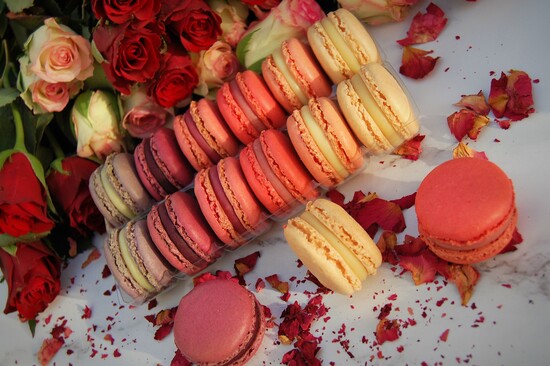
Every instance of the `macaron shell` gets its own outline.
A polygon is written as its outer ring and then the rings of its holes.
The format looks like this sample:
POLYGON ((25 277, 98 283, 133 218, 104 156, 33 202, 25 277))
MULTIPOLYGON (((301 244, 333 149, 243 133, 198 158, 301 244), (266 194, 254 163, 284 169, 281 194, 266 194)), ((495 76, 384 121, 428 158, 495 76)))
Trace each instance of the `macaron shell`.
POLYGON ((335 84, 349 78, 358 72, 362 65, 372 62, 380 62, 381 58, 378 48, 376 44, 365 27, 358 18, 345 8, 341 8, 331 12, 324 18, 318 21, 308 28, 307 37, 313 51, 324 70, 335 84))
POLYGON ((222 365, 227 364, 242 365, 254 355, 260 345, 265 333, 265 319, 261 306, 257 301, 252 293, 233 280, 216 279, 199 284, 181 299, 174 321, 174 339, 177 347, 183 355, 191 361, 200 364, 222 365))
POLYGON ((194 138, 185 121, 186 119, 191 118, 188 114, 191 112, 187 111, 182 115, 176 116, 174 120, 174 129, 178 143, 182 152, 196 171, 212 165, 215 164, 194 138))
POLYGON ((111 201, 108 196, 102 184, 100 176, 103 165, 101 165, 94 171, 90 177, 89 184, 89 188, 90 194, 96 206, 110 227, 114 228, 122 226, 128 219, 122 214, 119 211, 111 201))

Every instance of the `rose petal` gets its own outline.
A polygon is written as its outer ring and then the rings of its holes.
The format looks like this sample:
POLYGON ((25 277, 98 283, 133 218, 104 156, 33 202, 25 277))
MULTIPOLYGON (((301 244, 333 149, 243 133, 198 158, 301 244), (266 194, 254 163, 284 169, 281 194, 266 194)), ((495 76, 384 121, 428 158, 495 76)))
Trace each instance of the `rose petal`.
POLYGON ((387 341, 395 341, 400 337, 401 333, 400 326, 397 320, 390 320, 386 318, 382 318, 379 322, 376 328, 376 339, 379 345, 383 344, 387 341))
POLYGON ((459 142, 457 146, 453 149, 453 158, 468 157, 473 157, 488 160, 487 156, 486 156, 485 152, 480 152, 475 150, 462 142, 459 142))
POLYGON ((460 294, 462 300, 462 304, 466 305, 469 301, 473 293, 474 288, 479 278, 479 273, 472 265, 462 265, 447 263, 439 267, 439 272, 449 281, 455 284, 460 294))
POLYGON ((244 257, 236 259, 234 265, 238 277, 242 277, 247 273, 251 271, 255 266, 259 257, 260 257, 260 252, 256 251, 244 257))
POLYGON ((53 358, 64 344, 66 342, 61 338, 57 338, 53 337, 44 340, 38 353, 38 359, 41 365, 48 365, 53 358))
POLYGON ((288 293, 289 290, 289 286, 288 282, 286 282, 280 281, 277 274, 273 274, 265 278, 268 283, 275 289, 284 294, 288 293))
POLYGON ((407 37, 397 41, 400 45, 405 46, 429 42, 435 40, 441 32, 447 23, 447 19, 443 10, 431 2, 426 9, 426 13, 419 12, 415 15, 407 32, 407 37))
POLYGON ((447 117, 447 121, 450 131, 459 143, 466 135, 475 141, 481 131, 490 121, 487 116, 481 115, 470 109, 462 109, 454 113, 447 117))
POLYGON ((484 96, 483 91, 479 90, 478 94, 472 95, 463 95, 460 101, 454 105, 465 108, 473 111, 477 113, 477 114, 486 115, 490 112, 491 109, 484 96))
POLYGON ((409 46, 403 48, 402 63, 399 70, 400 73, 408 77, 415 79, 419 79, 423 78, 432 71, 439 57, 435 57, 427 56, 434 51, 427 51, 409 46))
POLYGON ((424 139, 426 135, 418 135, 413 138, 407 141, 401 145, 393 151, 394 154, 402 156, 407 159, 417 161, 422 151, 421 143, 424 139))

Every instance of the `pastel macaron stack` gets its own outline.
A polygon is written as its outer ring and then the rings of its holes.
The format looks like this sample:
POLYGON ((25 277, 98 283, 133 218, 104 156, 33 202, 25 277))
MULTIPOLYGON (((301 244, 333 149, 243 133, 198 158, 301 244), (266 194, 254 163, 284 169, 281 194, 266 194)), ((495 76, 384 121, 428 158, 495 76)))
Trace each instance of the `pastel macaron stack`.
POLYGON ((237 73, 234 79, 223 84, 216 94, 216 101, 222 116, 236 137, 244 144, 250 143, 258 137, 261 131, 268 129, 276 129, 281 127, 285 124, 287 116, 286 112, 273 96, 264 81, 262 76, 250 70, 237 73))
POLYGON ((274 218, 287 218, 308 201, 317 198, 320 193, 315 181, 298 156, 292 146, 289 137, 283 132, 279 130, 264 130, 256 140, 246 146, 239 154, 239 161, 245 177, 255 195, 274 218))
POLYGON ((173 130, 165 127, 162 127, 153 133, 152 136, 144 139, 137 145, 134 151, 134 158, 135 164, 140 180, 151 196, 157 201, 159 201, 169 194, 184 188, 192 182, 194 177, 195 171, 181 151, 179 147, 173 130))
POLYGON ((176 346, 182 355, 193 364, 204 365, 243 365, 252 359, 262 344, 266 330, 266 321, 262 306, 251 292, 234 280, 228 279, 213 279, 197 285, 180 300, 174 322, 174 339, 176 346))
POLYGON ((361 21, 347 9, 341 8, 327 14, 327 16, 321 19, 308 28, 307 35, 307 39, 318 61, 331 80, 336 84, 357 74, 361 66, 371 62, 381 62, 380 53, 376 44, 361 21))
POLYGON ((503 170, 495 164, 487 160, 479 158, 457 158, 445 162, 436 167, 424 178, 419 187, 416 196, 415 208, 418 220, 419 233, 429 247, 437 256, 448 261, 461 264, 472 264, 492 258, 504 249, 511 240, 516 228, 518 217, 515 201, 515 196, 512 182, 503 170))
POLYGON ((326 287, 340 294, 349 295, 361 289, 363 283, 369 275, 375 274, 382 261, 381 252, 371 238, 358 222, 349 215, 344 208, 329 200, 320 198, 307 204, 304 212, 299 216, 289 219, 284 228, 284 235, 289 245, 310 272, 326 287))
POLYGON ((391 152, 418 133, 419 125, 412 105, 404 89, 386 67, 378 63, 369 63, 361 67, 358 73, 348 79, 341 82, 337 85, 337 100, 345 118, 355 135, 367 149, 368 153, 378 154, 391 152))
POLYGON ((306 104, 310 98, 330 95, 332 91, 332 84, 315 57, 309 45, 296 38, 292 38, 282 42, 280 48, 278 48, 262 62, 262 75, 268 87, 273 95, 285 109, 289 113, 298 108, 306 104))
POLYGON ((121 227, 111 230, 104 242, 104 253, 107 264, 121 289, 134 300, 143 300, 158 293, 167 287, 174 279, 175 271, 159 252, 150 237, 146 222, 144 218, 132 221, 121 227))
POLYGON ((174 130, 179 145, 183 153, 194 168, 198 171, 216 164, 222 158, 236 155, 240 147, 240 143, 231 131, 226 122, 221 114, 217 105, 214 101, 206 98, 202 98, 197 101, 192 101, 186 111, 181 115, 176 116, 174 123, 174 130))
POLYGON ((352 133, 337 104, 330 99, 325 97, 309 99, 308 104, 293 112, 287 121, 287 129, 294 148, 304 164, 318 183, 325 187, 332 187, 342 182, 349 176, 363 166, 364 159, 361 147, 352 133))
POLYGON ((166 199, 153 206, 147 217, 147 226, 153 242, 159 251, 174 268, 182 273, 190 275, 197 273, 216 260, 219 255, 220 243, 201 212, 197 200, 190 193, 179 191, 166 197, 166 199))
POLYGON ((105 162, 96 169, 92 174, 89 181, 89 188, 92 199, 110 227, 120 227, 130 220, 147 212, 153 204, 153 200, 140 181, 135 165, 133 156, 129 153, 112 153, 106 158, 105 162))
POLYGON ((250 239, 263 233, 269 229, 271 225, 268 214, 265 209, 259 202, 247 182, 237 157, 228 157, 219 161, 216 165, 202 170, 195 176, 194 187, 194 193, 197 198, 200 207, 207 221, 220 240, 229 248, 236 248, 244 244, 250 239))

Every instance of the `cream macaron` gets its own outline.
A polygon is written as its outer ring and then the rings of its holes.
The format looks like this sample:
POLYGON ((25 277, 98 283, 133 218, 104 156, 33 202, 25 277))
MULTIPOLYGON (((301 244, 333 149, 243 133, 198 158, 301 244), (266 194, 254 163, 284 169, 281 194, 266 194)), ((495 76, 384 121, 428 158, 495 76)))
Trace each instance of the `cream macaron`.
POLYGON ((338 10, 328 13, 326 17, 318 21, 308 28, 307 37, 313 51, 322 67, 335 84, 352 76, 357 73, 362 65, 372 62, 380 62, 381 58, 380 53, 376 44, 365 27, 358 18, 347 9, 341 8, 338 10))
POLYGON ((403 143, 416 135, 419 130, 419 124, 412 104, 404 90, 397 80, 384 65, 377 63, 370 63, 361 67, 359 73, 337 85, 337 99, 346 120, 358 139, 360 140, 370 153, 377 154, 392 152, 403 143))
POLYGON ((375 274, 382 261, 381 252, 368 234, 355 219, 348 214, 345 209, 329 200, 321 198, 307 203, 305 211, 301 215, 288 220, 284 228, 284 235, 289 245, 310 272, 326 287, 340 294, 349 295, 362 288, 362 282, 370 275, 375 274))

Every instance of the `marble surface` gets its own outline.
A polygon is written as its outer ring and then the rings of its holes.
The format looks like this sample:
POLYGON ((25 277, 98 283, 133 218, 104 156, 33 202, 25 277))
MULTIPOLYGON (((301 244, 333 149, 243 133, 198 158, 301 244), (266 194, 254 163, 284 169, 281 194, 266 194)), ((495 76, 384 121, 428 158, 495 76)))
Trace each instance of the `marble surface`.
MULTIPOLYGON (((415 286, 409 274, 383 264, 377 275, 366 279, 363 290, 350 297, 332 294, 323 296, 323 302, 329 309, 327 316, 313 324, 313 335, 323 337, 318 355, 326 365, 458 364, 479 365, 548 365, 550 361, 547 332, 550 327, 550 237, 545 231, 550 218, 550 169, 548 165, 550 128, 550 74, 547 61, 550 56, 546 38, 550 33, 550 24, 546 18, 550 11, 550 2, 543 0, 516 1, 508 0, 486 0, 473 2, 457 0, 451 2, 437 1, 448 17, 448 24, 437 41, 418 46, 441 57, 433 73, 421 80, 402 79, 416 103, 421 117, 421 133, 426 135, 422 157, 415 162, 390 156, 371 158, 366 168, 339 188, 348 198, 357 190, 376 192, 381 198, 394 199, 415 192, 422 179, 434 166, 450 158, 456 142, 446 126, 446 116, 457 110, 453 105, 464 94, 474 94, 482 90, 488 95, 492 72, 499 73, 511 69, 524 70, 540 82, 533 84, 536 113, 504 130, 493 124, 482 132, 477 141, 469 144, 476 150, 485 151, 489 159, 502 167, 514 182, 519 214, 518 228, 524 239, 517 251, 501 255, 475 267, 482 273, 468 306, 462 306, 456 287, 440 278, 436 283, 415 286), (402 334, 397 341, 376 345, 374 333, 380 308, 389 303, 393 304, 389 318, 400 321, 402 334), (445 342, 440 337, 447 329, 449 334, 445 342)), ((14 314, 0 316, 0 365, 38 365, 36 355, 44 339, 48 338, 53 327, 64 322, 72 331, 53 361, 57 365, 91 365, 96 363, 108 365, 169 365, 175 351, 172 334, 161 341, 154 340, 155 328, 143 317, 176 305, 181 297, 192 285, 189 279, 180 281, 175 287, 157 297, 157 307, 148 310, 147 304, 135 307, 123 302, 114 288, 113 276, 103 279, 101 274, 106 262, 102 258, 81 269, 88 252, 73 259, 63 272, 62 293, 40 318, 33 339, 26 325, 19 322, 14 314), (86 306, 93 312, 89 319, 82 318, 86 306)), ((306 270, 297 266, 296 257, 285 244, 281 229, 282 223, 276 223, 270 232, 235 252, 228 253, 208 270, 233 270, 234 260, 256 251, 261 253, 257 266, 245 279, 253 291, 256 280, 274 274, 290 284, 290 301, 305 304, 316 287, 305 279, 306 270)), ((401 61, 401 47, 394 41, 405 37, 412 15, 403 23, 369 28, 384 53, 385 60, 397 71, 401 61)), ((260 349, 250 364, 277 365, 291 347, 278 344, 276 327, 268 331, 260 349)), ((277 323, 286 304, 268 284, 257 296, 261 303, 269 307, 277 323)), ((413 208, 405 211, 407 227, 404 234, 417 235, 416 220, 413 208)), ((0 304, 6 301, 6 285, 0 285, 0 304)), ((413 11, 424 10, 428 2, 422 1, 413 11)))

